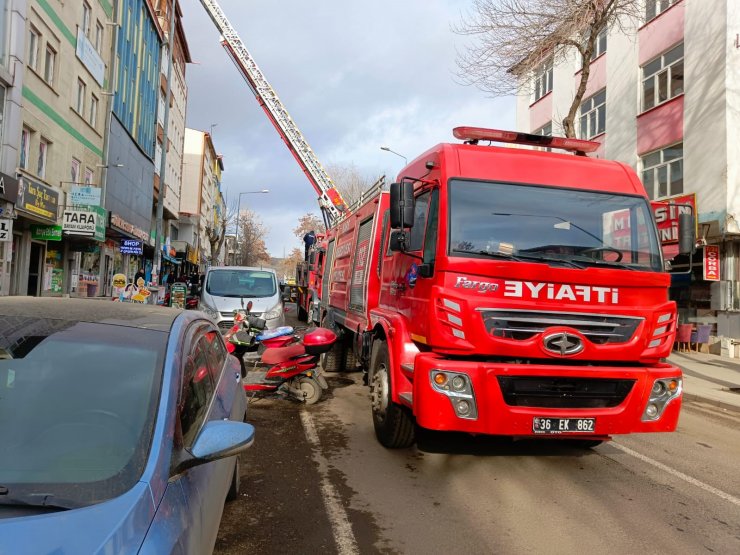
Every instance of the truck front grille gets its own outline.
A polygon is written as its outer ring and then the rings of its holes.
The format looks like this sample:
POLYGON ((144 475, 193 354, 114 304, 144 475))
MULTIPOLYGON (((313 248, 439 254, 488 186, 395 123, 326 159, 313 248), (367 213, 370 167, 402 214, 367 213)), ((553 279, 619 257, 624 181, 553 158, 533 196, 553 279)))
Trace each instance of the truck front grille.
POLYGON ((585 313, 569 313, 563 312, 478 309, 481 314, 488 332, 495 337, 519 340, 525 340, 544 332, 549 328, 556 326, 573 328, 579 332, 595 344, 624 343, 630 340, 638 326, 644 319, 640 317, 632 317, 585 313))
POLYGON ((635 380, 631 379, 605 379, 526 376, 497 376, 498 382, 506 404, 512 406, 552 408, 602 408, 615 407, 622 403, 633 387, 635 380))

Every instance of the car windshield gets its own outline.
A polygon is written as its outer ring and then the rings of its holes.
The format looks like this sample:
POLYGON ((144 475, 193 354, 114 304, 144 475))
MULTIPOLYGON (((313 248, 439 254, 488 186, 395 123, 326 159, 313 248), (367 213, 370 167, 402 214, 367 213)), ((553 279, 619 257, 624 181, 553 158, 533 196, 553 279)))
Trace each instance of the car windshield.
POLYGON ((658 271, 662 269, 661 256, 648 202, 643 197, 560 188, 462 180, 451 180, 449 185, 450 203, 450 256, 457 256, 505 259, 528 262, 541 260, 545 263, 575 267, 601 266, 625 269, 658 271))
POLYGON ((115 325, 40 318, 3 316, 0 320, 0 484, 4 493, 0 498, 0 506, 15 504, 71 507, 87 505, 115 497, 130 489, 139 479, 145 467, 149 452, 157 409, 167 333, 115 325))
POLYGON ((226 297, 245 297, 258 298, 275 296, 277 289, 275 275, 270 272, 259 270, 233 269, 215 270, 208 273, 206 284, 206 290, 211 296, 226 297))

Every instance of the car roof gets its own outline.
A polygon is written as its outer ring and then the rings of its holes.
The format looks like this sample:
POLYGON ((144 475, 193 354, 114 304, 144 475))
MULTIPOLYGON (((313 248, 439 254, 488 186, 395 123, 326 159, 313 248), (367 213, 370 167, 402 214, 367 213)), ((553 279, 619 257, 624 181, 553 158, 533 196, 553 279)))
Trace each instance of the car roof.
POLYGON ((95 323, 141 328, 157 331, 169 332, 176 318, 185 311, 183 310, 143 304, 54 297, 39 298, 33 297, 0 297, 0 316, 20 316, 95 323))
POLYGON ((207 272, 221 271, 238 270, 242 270, 261 271, 276 274, 276 271, 272 268, 253 267, 245 266, 223 266, 219 267, 209 268, 207 272))

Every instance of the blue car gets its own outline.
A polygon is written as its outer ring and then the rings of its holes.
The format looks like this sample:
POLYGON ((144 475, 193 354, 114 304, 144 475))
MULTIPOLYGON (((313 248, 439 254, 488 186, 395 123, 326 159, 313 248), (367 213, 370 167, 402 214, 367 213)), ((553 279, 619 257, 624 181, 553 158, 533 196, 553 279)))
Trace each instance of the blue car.
POLYGON ((239 361, 228 355, 219 330, 199 312, 91 300, 12 298, 0 298, 0 554, 5 554, 212 553, 226 498, 239 495, 238 453, 251 446, 255 429, 246 422, 247 399, 240 383, 239 361))

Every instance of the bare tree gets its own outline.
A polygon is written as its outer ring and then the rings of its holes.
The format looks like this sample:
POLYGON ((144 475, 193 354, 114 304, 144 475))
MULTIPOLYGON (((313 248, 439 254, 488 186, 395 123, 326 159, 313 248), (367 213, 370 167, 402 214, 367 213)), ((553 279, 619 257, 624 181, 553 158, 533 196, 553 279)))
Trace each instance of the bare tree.
POLYGON ((236 223, 237 215, 237 209, 233 202, 229 203, 228 198, 224 194, 224 203, 227 211, 221 217, 218 222, 212 222, 206 225, 206 232, 207 238, 210 244, 210 265, 216 265, 225 239, 226 230, 231 227, 236 223))
POLYGON ((473 0, 471 14, 452 29, 459 34, 473 36, 478 40, 465 52, 458 56, 458 75, 464 83, 474 85, 494 96, 502 96, 522 91, 522 83, 532 84, 534 74, 545 64, 551 61, 555 63, 567 58, 574 49, 580 57, 580 76, 577 88, 568 112, 562 122, 565 137, 575 137, 575 119, 588 83, 591 59, 600 33, 639 16, 642 0, 473 0))
POLYGON ((361 194, 367 190, 376 182, 376 178, 365 175, 353 164, 341 165, 343 164, 328 164, 326 168, 328 172, 348 206, 352 205, 360 198, 361 194))
POLYGON ((313 231, 317 233, 325 233, 325 227, 323 221, 315 214, 311 213, 307 213, 299 219, 298 224, 294 229, 293 232, 301 241, 306 233, 313 231))
POLYGON ((260 219, 253 211, 246 209, 242 209, 239 220, 239 243, 237 247, 240 259, 240 265, 249 266, 256 266, 270 261, 270 256, 267 250, 265 240, 267 233, 267 229, 260 219))

